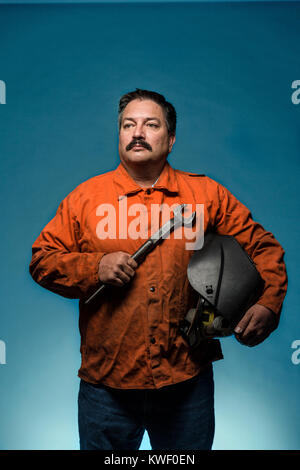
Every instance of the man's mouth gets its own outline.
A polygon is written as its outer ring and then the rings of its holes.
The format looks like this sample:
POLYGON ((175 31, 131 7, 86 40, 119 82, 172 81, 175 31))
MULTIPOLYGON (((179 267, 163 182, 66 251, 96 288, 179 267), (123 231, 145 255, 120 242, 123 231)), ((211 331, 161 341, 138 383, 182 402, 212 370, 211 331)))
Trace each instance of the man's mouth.
POLYGON ((138 141, 132 141, 126 148, 127 152, 128 151, 135 148, 138 149, 142 149, 144 148, 148 150, 152 151, 152 148, 147 142, 143 141, 144 142, 138 141))

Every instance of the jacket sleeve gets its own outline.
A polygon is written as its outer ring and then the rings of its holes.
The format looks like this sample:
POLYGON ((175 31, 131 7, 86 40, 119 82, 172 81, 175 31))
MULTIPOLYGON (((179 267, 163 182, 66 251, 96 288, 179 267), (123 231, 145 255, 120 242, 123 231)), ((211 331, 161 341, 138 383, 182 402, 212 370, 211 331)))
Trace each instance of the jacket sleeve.
POLYGON ((98 268, 100 260, 105 253, 100 253, 80 252, 80 248, 78 243, 80 226, 74 213, 72 213, 69 194, 61 203, 54 218, 47 224, 32 246, 32 257, 29 268, 30 274, 37 283, 49 290, 53 292, 68 298, 83 298, 92 293, 100 284, 98 276, 98 268))
POLYGON ((269 308, 276 314, 280 314, 287 287, 287 277, 285 264, 283 259, 284 255, 284 251, 278 241, 274 238, 273 234, 267 231, 258 223, 253 220, 250 211, 225 188, 219 184, 219 208, 217 212, 216 227, 217 232, 223 235, 233 235, 252 259, 265 283, 264 290, 257 303, 269 308))

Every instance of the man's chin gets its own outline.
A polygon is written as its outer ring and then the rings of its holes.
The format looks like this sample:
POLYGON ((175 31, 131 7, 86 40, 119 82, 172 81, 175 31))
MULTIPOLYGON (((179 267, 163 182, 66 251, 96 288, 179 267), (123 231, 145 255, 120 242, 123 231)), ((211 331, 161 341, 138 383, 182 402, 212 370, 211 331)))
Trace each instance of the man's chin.
POLYGON ((131 163, 138 164, 144 164, 153 161, 153 158, 150 152, 145 149, 145 151, 138 151, 132 152, 127 156, 126 160, 131 163))
POLYGON ((125 154, 120 154, 120 158, 122 162, 125 166, 134 166, 139 167, 151 165, 155 165, 156 166, 165 161, 166 157, 164 156, 160 156, 153 154, 150 150, 145 149, 144 151, 134 152, 131 150, 125 154))

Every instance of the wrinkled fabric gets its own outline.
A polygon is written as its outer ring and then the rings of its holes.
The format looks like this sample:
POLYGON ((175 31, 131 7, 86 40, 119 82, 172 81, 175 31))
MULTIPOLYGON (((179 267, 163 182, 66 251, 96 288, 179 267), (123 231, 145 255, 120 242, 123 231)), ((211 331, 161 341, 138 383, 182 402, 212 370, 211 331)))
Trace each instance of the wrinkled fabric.
POLYGON ((194 250, 186 249, 186 238, 177 236, 175 231, 149 254, 138 267, 132 280, 123 287, 108 286, 95 302, 85 306, 84 302, 101 284, 98 277, 99 262, 105 254, 117 251, 123 251, 133 254, 151 234, 151 210, 153 204, 170 206, 186 203, 194 209, 201 203, 204 208, 204 231, 215 231, 220 234, 234 236, 252 258, 265 283, 265 288, 258 302, 279 315, 287 286, 287 278, 283 257, 285 252, 273 235, 252 219, 251 212, 223 186, 206 176, 175 170, 167 162, 155 186, 148 189, 140 187, 129 175, 121 163, 116 170, 91 178, 78 186, 62 201, 55 216, 46 226, 33 244, 30 272, 34 280, 47 289, 65 297, 79 299, 79 325, 81 337, 81 366, 78 372, 79 377, 92 384, 102 383, 111 387, 142 389, 163 387, 194 377, 210 363, 223 358, 219 340, 215 339, 205 341, 196 352, 191 352, 186 342, 180 334, 179 325, 190 308, 195 306, 196 296, 187 279, 187 267, 194 250), (139 230, 144 238, 127 236, 131 228, 135 234, 139 230), (124 227, 124 204, 126 200, 126 223, 124 227), (108 224, 109 217, 114 223, 108 224), (136 221, 139 214, 139 226, 136 221))

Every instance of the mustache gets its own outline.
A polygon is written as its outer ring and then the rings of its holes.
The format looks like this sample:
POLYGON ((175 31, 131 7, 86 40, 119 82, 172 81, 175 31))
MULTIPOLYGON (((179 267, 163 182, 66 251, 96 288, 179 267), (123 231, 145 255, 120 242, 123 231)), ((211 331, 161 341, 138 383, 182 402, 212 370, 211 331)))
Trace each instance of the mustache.
POLYGON ((134 139, 131 143, 126 146, 126 151, 127 151, 131 150, 134 146, 135 144, 139 144, 145 148, 151 151, 152 151, 152 147, 145 141, 141 139, 134 139))

